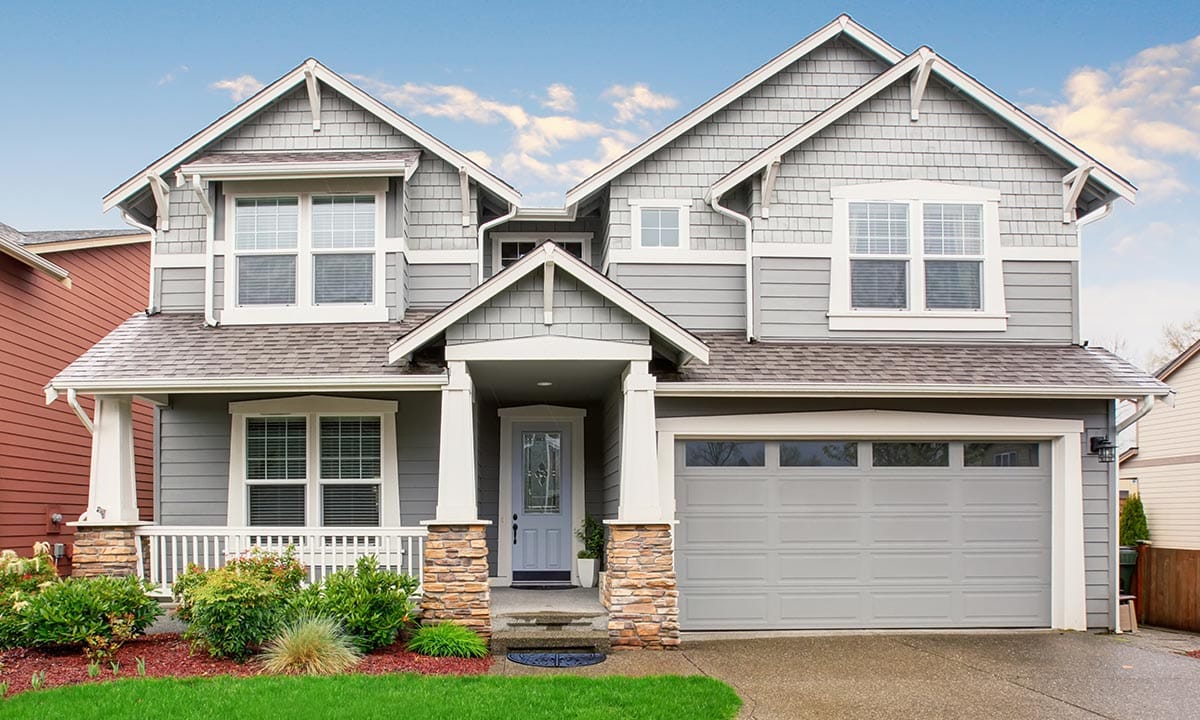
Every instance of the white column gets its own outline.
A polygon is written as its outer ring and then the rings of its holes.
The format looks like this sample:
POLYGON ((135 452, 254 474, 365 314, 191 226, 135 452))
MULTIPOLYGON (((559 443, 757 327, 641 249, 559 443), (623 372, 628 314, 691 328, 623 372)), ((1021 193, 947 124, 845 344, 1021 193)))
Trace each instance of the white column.
POLYGON ((1067 433, 1053 441, 1052 490, 1052 625, 1055 629, 1086 630, 1087 625, 1084 529, 1083 523, 1082 468, 1082 439, 1080 433, 1067 433))
POLYGON ((448 366, 449 383, 442 389, 439 454, 438 499, 434 524, 479 524, 476 497, 476 464, 473 384, 465 361, 449 361, 448 366))
POLYGON ((94 415, 88 505, 79 522, 89 524, 125 524, 139 521, 139 513, 137 505, 132 412, 132 398, 128 396, 96 396, 94 415))
POLYGON ((626 523, 664 523, 659 483, 659 472, 654 393, 656 386, 656 379, 648 373, 648 361, 631 361, 623 377, 623 403, 621 432, 620 493, 617 522, 626 523))

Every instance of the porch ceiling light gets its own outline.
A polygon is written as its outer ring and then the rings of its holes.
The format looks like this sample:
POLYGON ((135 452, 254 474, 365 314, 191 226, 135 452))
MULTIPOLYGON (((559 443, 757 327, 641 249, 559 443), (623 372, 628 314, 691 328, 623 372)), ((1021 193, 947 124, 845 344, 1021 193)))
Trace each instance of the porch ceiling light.
POLYGON ((550 381, 538 381, 536 385, 543 388, 550 387, 554 384, 550 381))

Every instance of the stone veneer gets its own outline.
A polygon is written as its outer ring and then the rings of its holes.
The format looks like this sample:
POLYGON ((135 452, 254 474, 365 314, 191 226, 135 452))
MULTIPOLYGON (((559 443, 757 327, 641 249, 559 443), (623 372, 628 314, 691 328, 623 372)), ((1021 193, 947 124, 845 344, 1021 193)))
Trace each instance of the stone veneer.
POLYGON ((76 526, 73 544, 72 563, 72 577, 87 577, 104 576, 123 577, 137 574, 137 540, 134 525, 117 526, 88 526, 76 526))
POLYGON ((647 649, 652 650, 675 649, 679 647, 678 596, 673 560, 671 525, 664 524, 610 524, 608 531, 605 580, 601 588, 601 602, 609 611, 609 633, 613 649, 647 649))
POLYGON ((484 524, 472 525, 429 525, 424 554, 423 596, 421 604, 423 624, 432 624, 448 620, 470 628, 484 637, 490 637, 491 631, 487 551, 484 524))

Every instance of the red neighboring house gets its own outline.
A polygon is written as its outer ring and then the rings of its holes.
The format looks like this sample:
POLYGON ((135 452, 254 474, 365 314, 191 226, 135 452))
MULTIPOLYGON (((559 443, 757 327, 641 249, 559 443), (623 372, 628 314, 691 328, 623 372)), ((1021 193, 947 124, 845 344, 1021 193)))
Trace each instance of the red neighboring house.
MULTIPOLYGON (((66 524, 79 518, 87 503, 92 436, 65 401, 46 404, 43 388, 51 377, 147 303, 150 253, 149 236, 119 230, 20 232, 0 222, 0 549, 11 548, 26 556, 35 541, 49 541, 61 555, 59 574, 69 574, 73 529, 66 524)), ((144 520, 153 519, 153 407, 140 401, 134 407, 139 511, 144 520)), ((92 398, 80 398, 80 405, 91 416, 92 398)))

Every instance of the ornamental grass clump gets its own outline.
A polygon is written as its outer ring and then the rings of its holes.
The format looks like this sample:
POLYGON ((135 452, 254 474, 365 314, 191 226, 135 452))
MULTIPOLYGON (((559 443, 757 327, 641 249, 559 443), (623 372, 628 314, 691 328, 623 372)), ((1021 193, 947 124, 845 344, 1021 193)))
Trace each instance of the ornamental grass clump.
POLYGON ((349 671, 359 662, 361 655, 355 644, 354 639, 346 633, 334 618, 319 616, 302 616, 285 626, 278 635, 264 647, 262 655, 264 669, 267 673, 297 675, 332 675, 349 671))
POLYGON ((444 622, 439 624, 423 626, 416 631, 407 646, 408 650, 418 654, 436 657, 481 658, 486 656, 488 652, 487 644, 481 637, 469 629, 450 622, 444 622))

